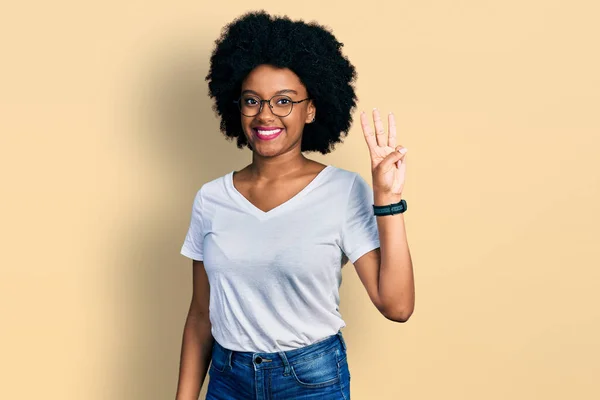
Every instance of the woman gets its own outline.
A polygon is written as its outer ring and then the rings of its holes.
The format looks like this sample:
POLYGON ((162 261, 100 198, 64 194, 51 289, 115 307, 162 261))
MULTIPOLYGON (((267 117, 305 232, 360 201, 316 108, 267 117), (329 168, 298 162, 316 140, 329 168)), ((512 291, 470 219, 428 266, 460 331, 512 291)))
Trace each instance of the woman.
POLYGON ((239 171, 234 171, 203 185, 195 196, 189 230, 180 253, 193 259, 193 295, 184 330, 177 399, 197 399, 208 369, 210 376, 207 399, 350 399, 350 379, 346 348, 340 329, 346 327, 338 308, 342 266, 351 260, 374 305, 388 319, 404 323, 415 308, 412 266, 402 214, 407 205, 401 197, 405 173, 405 155, 396 144, 394 120, 390 114, 388 134, 376 109, 373 114, 375 131, 363 112, 360 119, 372 160, 373 189, 356 173, 306 159, 302 152, 316 151, 327 155, 349 130, 356 99, 354 89, 355 69, 341 53, 342 44, 324 27, 258 12, 245 15, 228 25, 215 45, 207 78, 224 134, 252 152, 252 163, 239 171))

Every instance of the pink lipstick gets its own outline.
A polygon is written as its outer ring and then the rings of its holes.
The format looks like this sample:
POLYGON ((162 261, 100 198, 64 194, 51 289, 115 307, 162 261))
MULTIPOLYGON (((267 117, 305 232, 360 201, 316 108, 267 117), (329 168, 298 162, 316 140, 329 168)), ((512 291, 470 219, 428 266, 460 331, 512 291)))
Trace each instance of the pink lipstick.
POLYGON ((258 127, 252 128, 253 131, 256 136, 257 137, 262 140, 272 140, 279 136, 283 131, 285 129, 277 127, 272 127, 260 126, 258 127))

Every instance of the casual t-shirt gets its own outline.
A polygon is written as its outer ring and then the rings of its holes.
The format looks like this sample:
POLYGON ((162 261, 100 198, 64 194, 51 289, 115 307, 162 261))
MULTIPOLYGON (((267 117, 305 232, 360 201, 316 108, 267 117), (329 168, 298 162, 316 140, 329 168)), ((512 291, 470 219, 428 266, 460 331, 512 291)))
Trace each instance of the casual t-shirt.
POLYGON ((337 333, 345 324, 339 311, 339 291, 342 275, 341 269, 348 260, 353 263, 364 254, 380 246, 376 218, 373 212, 373 190, 358 173, 328 165, 301 191, 291 199, 267 212, 260 210, 244 197, 233 185, 233 172, 204 184, 196 194, 193 204, 190 226, 181 251, 184 256, 203 262, 210 284, 209 312, 213 337, 223 347, 236 351, 261 352, 275 352, 291 350, 310 345, 337 333))

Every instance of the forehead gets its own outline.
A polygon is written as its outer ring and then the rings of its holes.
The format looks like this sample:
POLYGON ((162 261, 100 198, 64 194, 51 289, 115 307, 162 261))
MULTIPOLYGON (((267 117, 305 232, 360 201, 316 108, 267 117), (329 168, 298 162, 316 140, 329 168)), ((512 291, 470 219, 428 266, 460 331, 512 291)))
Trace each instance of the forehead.
POLYGON ((299 78, 294 72, 287 68, 278 68, 268 65, 260 65, 250 72, 242 84, 242 91, 246 90, 250 90, 255 92, 261 96, 270 96, 281 90, 289 89, 294 90, 300 94, 306 94, 306 89, 299 78))

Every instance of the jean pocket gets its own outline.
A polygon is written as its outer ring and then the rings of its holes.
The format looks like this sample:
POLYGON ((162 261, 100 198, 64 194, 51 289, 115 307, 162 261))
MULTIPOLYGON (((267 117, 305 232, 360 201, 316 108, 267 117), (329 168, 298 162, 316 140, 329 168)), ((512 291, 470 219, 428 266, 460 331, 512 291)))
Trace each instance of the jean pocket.
POLYGON ((303 386, 317 388, 332 385, 339 382, 338 353, 338 349, 332 349, 330 351, 300 360, 291 365, 292 374, 297 382, 303 386))
POLYGON ((228 353, 224 352, 215 342, 212 347, 212 351, 210 371, 224 372, 229 364, 229 357, 228 353))
POLYGON ((345 351, 341 352, 340 357, 338 361, 338 365, 342 381, 346 381, 344 380, 350 381, 351 377, 347 356, 347 354, 345 351))

